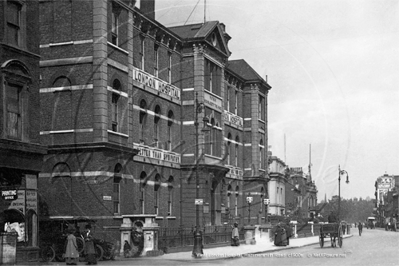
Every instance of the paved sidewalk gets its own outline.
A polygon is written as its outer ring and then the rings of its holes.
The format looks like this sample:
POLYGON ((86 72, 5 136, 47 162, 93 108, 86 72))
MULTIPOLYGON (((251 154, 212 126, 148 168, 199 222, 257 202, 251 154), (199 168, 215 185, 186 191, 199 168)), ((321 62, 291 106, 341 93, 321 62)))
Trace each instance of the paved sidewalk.
MULTIPOLYGON (((228 246, 212 248, 204 248, 203 252, 204 252, 203 256, 200 260, 208 260, 225 259, 238 257, 245 256, 249 254, 253 254, 271 252, 281 250, 296 248, 315 244, 319 244, 319 236, 312 236, 314 237, 294 238, 290 239, 290 246, 274 246, 273 242, 270 242, 268 237, 262 238, 257 239, 255 245, 242 244, 238 247, 228 246)), ((140 257, 152 260, 174 260, 178 261, 193 260, 199 260, 192 257, 192 252, 190 251, 188 252, 181 252, 164 254, 164 255, 156 257, 140 257)), ((329 245, 330 239, 325 237, 324 241, 328 242, 323 245, 329 245)), ((344 238, 353 237, 350 233, 349 235, 344 235, 344 238)), ((121 260, 125 260, 123 257, 121 260)))

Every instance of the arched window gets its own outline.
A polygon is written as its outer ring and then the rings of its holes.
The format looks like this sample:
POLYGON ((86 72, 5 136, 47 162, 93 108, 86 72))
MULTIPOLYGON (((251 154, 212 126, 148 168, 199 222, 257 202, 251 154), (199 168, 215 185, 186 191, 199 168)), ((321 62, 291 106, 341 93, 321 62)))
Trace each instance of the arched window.
POLYGON ((237 135, 235 141, 236 142, 235 145, 235 166, 239 167, 238 166, 239 152, 239 138, 237 135))
POLYGON ((174 115, 172 110, 171 109, 168 113, 168 121, 167 126, 168 124, 167 133, 168 138, 167 145, 167 150, 168 150, 172 151, 173 133, 172 129, 173 123, 174 115))
POLYGON ((173 193, 174 183, 173 185, 174 180, 173 176, 170 176, 168 180, 168 216, 172 216, 172 211, 173 197, 173 193))
POLYGON ((232 192, 232 187, 230 184, 227 189, 227 202, 226 204, 229 211, 231 207, 231 195, 233 191, 232 192))
POLYGON ((230 111, 230 95, 231 87, 229 86, 227 86, 226 93, 226 109, 229 113, 230 111))
POLYGON ((145 51, 145 37, 142 35, 140 35, 140 51, 139 49, 140 53, 139 51, 140 63, 140 69, 144 71, 145 69, 145 56, 146 58, 145 51))
POLYGON ((216 151, 216 136, 215 119, 213 118, 211 118, 211 127, 212 125, 211 132, 211 136, 210 151, 210 155, 215 155, 216 151))
POLYGON ((28 120, 29 92, 28 87, 31 81, 30 74, 28 70, 24 64, 17 60, 10 60, 0 66, 0 73, 4 78, 0 86, 1 92, 4 97, 2 100, 3 102, 2 109, 4 119, 2 119, 4 134, 7 138, 19 140, 25 140, 29 137, 28 132, 28 120), (3 83, 4 85, 4 91, 3 88, 3 83))
POLYGON ((161 178, 159 174, 156 174, 155 178, 154 189, 154 206, 155 214, 158 215, 159 215, 159 203, 160 205, 159 198, 159 191, 161 183, 161 178))
POLYGON ((33 210, 31 209, 27 212, 26 217, 26 222, 27 222, 25 230, 26 230, 25 235, 26 233, 26 239, 28 242, 28 246, 38 247, 38 235, 37 237, 38 230, 38 218, 37 213, 33 210))
POLYGON ((154 138, 155 146, 158 147, 158 142, 160 141, 159 136, 160 128, 159 130, 159 125, 161 114, 161 109, 159 105, 156 105, 155 109, 154 124, 154 138))
POLYGON ((55 79, 52 86, 58 88, 63 88, 64 89, 53 91, 53 100, 52 121, 52 125, 51 130, 65 130, 73 128, 72 121, 72 116, 73 108, 70 107, 73 106, 72 97, 72 92, 70 88, 71 84, 71 80, 65 76, 60 76, 55 79))
POLYGON ((147 115, 147 105, 145 100, 141 100, 140 103, 140 108, 139 119, 140 141, 141 143, 145 143, 145 130, 147 115))
MULTIPOLYGON (((112 122, 111 129, 112 131, 117 132, 119 128, 118 129, 119 111, 118 104, 120 97, 120 95, 114 92, 112 94, 111 104, 112 102, 111 115, 111 124, 112 122)), ((116 78, 113 82, 113 89, 116 91, 121 91, 121 84, 119 80, 117 79, 116 78)))
POLYGON ((228 133, 227 151, 227 163, 228 165, 232 165, 231 161, 232 147, 231 143, 232 137, 231 133, 228 133))
POLYGON ((157 77, 158 77, 159 71, 159 46, 156 42, 154 45, 154 76, 157 77))
POLYGON ((235 217, 239 216, 238 215, 238 202, 239 192, 239 188, 237 185, 236 187, 235 196, 236 194, 235 201, 235 217))
POLYGON ((263 169, 263 146, 264 148, 263 144, 263 140, 261 138, 259 146, 259 169, 263 169))
POLYGON ((260 191, 260 211, 261 215, 263 213, 264 205, 264 201, 263 201, 265 198, 264 188, 262 187, 260 191))
POLYGON ((238 92, 236 89, 235 94, 235 110, 234 111, 235 115, 238 115, 238 92))
POLYGON ((121 164, 116 164, 115 168, 114 169, 113 188, 113 198, 112 196, 113 202, 113 209, 114 215, 118 215, 121 213, 120 206, 120 184, 122 177, 122 172, 121 174, 122 168, 121 164))
POLYGON ((112 18, 111 37, 111 43, 117 46, 121 45, 120 44, 119 38, 120 38, 119 34, 120 20, 120 12, 121 8, 117 5, 114 2, 112 5, 112 18))
POLYGON ((140 205, 141 210, 141 214, 145 214, 145 195, 146 181, 147 176, 145 172, 143 170, 140 175, 140 195, 141 207, 140 205))
POLYGON ((75 190, 73 186, 71 172, 70 168, 68 164, 63 162, 59 162, 53 167, 52 171, 51 188, 58 193, 56 195, 57 200, 57 204, 59 207, 58 211, 59 215, 72 215, 73 209, 74 196, 75 190))

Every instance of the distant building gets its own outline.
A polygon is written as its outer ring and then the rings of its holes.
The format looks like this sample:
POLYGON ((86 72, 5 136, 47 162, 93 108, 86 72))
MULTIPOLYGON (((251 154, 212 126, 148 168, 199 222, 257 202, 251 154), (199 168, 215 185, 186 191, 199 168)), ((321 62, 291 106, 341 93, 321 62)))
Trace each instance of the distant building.
POLYGON ((382 176, 378 177, 375 183, 375 197, 377 218, 380 223, 383 223, 385 219, 391 217, 398 216, 398 202, 399 180, 399 175, 391 175, 385 174, 382 176))
POLYGON ((289 184, 287 184, 287 178, 286 173, 287 167, 285 163, 280 159, 276 156, 272 156, 268 158, 270 163, 269 166, 269 172, 270 180, 268 185, 270 202, 269 209, 269 213, 272 215, 285 215, 288 209, 289 214, 293 209, 291 204, 295 201, 289 200, 290 206, 286 208, 286 194, 289 193, 287 190, 288 188, 290 190, 296 187, 289 184))
POLYGON ((287 214, 294 217, 301 218, 312 218, 316 214, 317 210, 317 188, 315 184, 312 180, 310 175, 305 174, 301 167, 293 167, 289 168, 289 172, 286 185, 286 202, 287 214))

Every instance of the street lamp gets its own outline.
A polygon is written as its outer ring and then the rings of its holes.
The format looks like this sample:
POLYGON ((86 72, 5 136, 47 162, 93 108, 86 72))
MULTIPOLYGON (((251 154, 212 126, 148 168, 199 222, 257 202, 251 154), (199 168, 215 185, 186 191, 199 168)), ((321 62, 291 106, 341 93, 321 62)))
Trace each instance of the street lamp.
MULTIPOLYGON (((202 244, 202 233, 199 228, 200 226, 199 205, 203 204, 203 201, 199 199, 199 175, 198 171, 199 165, 199 138, 198 125, 199 127, 198 118, 198 114, 201 113, 204 107, 204 104, 198 102, 198 92, 195 95, 195 136, 196 140, 195 147, 195 163, 196 185, 196 198, 195 202, 196 210, 196 228, 194 236, 194 245, 192 255, 195 258, 201 258, 203 253, 202 244)), ((207 116, 204 116, 203 120, 204 126, 202 130, 200 130, 204 132, 209 130, 207 127, 209 120, 207 116)))
POLYGON ((340 187, 341 175, 346 174, 346 182, 348 185, 349 181, 349 176, 347 172, 348 171, 342 170, 340 168, 340 164, 339 166, 339 174, 338 179, 339 185, 338 190, 339 188, 338 195, 339 193, 338 198, 339 196, 338 201, 338 221, 340 221, 340 203, 341 199, 340 194, 340 187))
POLYGON ((249 196, 246 198, 248 205, 248 223, 250 226, 250 216, 251 208, 251 204, 253 200, 253 197, 249 196))
POLYGON ((268 223, 268 206, 270 203, 270 199, 266 198, 264 199, 265 211, 265 223, 268 223))

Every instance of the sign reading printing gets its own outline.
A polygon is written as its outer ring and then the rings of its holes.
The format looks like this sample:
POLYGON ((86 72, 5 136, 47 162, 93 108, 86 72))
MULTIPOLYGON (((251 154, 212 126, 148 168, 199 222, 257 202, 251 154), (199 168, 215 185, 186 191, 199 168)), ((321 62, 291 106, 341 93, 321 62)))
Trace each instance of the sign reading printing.
POLYGON ((133 68, 133 79, 141 84, 165 94, 178 100, 180 100, 180 89, 173 85, 164 81, 145 72, 136 68, 133 68))
POLYGON ((17 191, 16 189, 12 189, 10 190, 5 190, 1 191, 2 198, 5 200, 16 200, 18 197, 17 191))
POLYGON ((12 201, 8 209, 16 209, 25 214, 25 190, 18 190, 17 193, 18 196, 17 199, 12 201))

